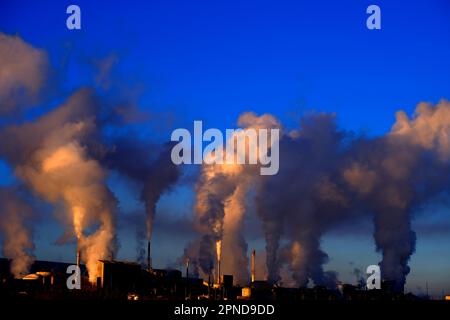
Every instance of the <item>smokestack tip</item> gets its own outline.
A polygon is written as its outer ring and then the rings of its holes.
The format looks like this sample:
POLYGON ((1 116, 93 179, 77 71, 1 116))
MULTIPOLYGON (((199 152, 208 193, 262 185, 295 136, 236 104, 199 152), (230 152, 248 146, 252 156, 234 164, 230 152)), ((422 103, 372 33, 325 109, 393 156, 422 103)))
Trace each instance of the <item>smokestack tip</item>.
POLYGON ((81 254, 80 250, 77 250, 76 255, 76 264, 79 268, 81 261, 81 254))

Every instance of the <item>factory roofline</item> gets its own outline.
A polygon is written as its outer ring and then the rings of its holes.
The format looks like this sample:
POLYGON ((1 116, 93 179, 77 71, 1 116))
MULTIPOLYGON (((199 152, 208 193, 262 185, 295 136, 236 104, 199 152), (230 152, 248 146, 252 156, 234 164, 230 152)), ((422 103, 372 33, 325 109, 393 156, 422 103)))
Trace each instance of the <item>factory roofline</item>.
POLYGON ((128 265, 139 266, 141 265, 135 262, 125 261, 111 260, 107 260, 101 259, 97 261, 107 264, 111 264, 124 265, 128 265))

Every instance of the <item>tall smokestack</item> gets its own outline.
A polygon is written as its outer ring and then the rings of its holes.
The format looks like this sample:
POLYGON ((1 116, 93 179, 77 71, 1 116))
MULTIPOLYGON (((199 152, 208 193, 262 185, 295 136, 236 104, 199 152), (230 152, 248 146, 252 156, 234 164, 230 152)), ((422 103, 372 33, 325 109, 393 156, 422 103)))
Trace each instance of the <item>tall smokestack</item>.
POLYGON ((221 269, 221 262, 219 257, 218 262, 218 283, 220 286, 221 269))
POLYGON ((77 242, 76 261, 77 268, 78 267, 80 266, 81 258, 81 253, 79 248, 79 244, 77 240, 77 242))
POLYGON ((149 272, 152 268, 151 261, 151 243, 152 242, 148 241, 147 254, 147 265, 149 272))
POLYGON ((185 293, 185 297, 186 299, 189 295, 189 265, 190 261, 189 258, 187 258, 186 263, 186 282, 185 293))
POLYGON ((217 282, 220 286, 221 268, 221 240, 219 240, 216 242, 216 246, 217 262, 217 282))
POLYGON ((78 268, 80 265, 81 254, 79 250, 77 250, 76 260, 76 264, 78 268))
POLYGON ((189 277, 189 266, 190 262, 189 258, 187 258, 186 263, 186 279, 190 278, 189 277))
POLYGON ((255 282, 255 263, 256 253, 255 249, 252 250, 251 263, 251 281, 252 283, 255 282))

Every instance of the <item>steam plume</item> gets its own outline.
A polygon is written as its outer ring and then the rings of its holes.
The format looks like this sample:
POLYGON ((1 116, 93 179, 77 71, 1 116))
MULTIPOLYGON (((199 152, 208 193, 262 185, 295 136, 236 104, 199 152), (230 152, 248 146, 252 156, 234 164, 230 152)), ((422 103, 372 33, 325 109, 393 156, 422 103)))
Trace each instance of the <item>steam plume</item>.
POLYGON ((38 194, 55 205, 62 203, 67 214, 65 218, 68 227, 77 239, 81 254, 87 265, 91 282, 96 280, 97 274, 97 260, 111 257, 114 252, 115 229, 114 214, 116 202, 114 197, 105 184, 106 174, 99 162, 92 157, 96 139, 96 114, 98 106, 90 90, 82 89, 71 97, 62 105, 36 121, 5 128, 1 133, 2 140, 7 142, 0 147, 0 152, 5 155, 9 162, 15 166, 16 175, 20 178, 38 194), (86 231, 95 224, 99 224, 98 228, 87 235, 86 231))
MULTIPOLYGON (((147 241, 151 241, 156 210, 156 206, 161 196, 166 192, 170 191, 180 177, 180 168, 171 162, 171 150, 172 144, 168 143, 161 146, 151 144, 145 141, 125 138, 117 138, 113 143, 112 151, 107 155, 106 164, 110 167, 125 175, 133 181, 138 183, 140 194, 140 200, 145 204, 145 237, 147 241)), ((137 232, 138 242, 143 242, 143 233, 137 232)), ((138 252, 142 252, 143 243, 140 243, 138 252)))
MULTIPOLYGON (((213 243, 222 239, 222 252, 224 264, 223 271, 236 275, 238 283, 247 283, 249 278, 248 269, 241 266, 248 266, 247 245, 242 233, 242 225, 246 207, 247 194, 258 182, 260 178, 258 165, 249 166, 236 164, 216 164, 212 165, 204 165, 196 187, 196 196, 195 215, 197 230, 203 234, 199 254, 200 267, 207 275, 211 270, 213 251, 213 243)), ((238 123, 244 130, 235 132, 234 136, 225 143, 233 144, 239 139, 246 139, 246 129, 263 129, 279 128, 280 124, 275 118, 267 114, 259 116, 253 113, 245 113, 240 116, 238 123)), ((244 140, 246 148, 245 152, 249 155, 249 150, 256 150, 256 155, 259 150, 256 141, 244 140)), ((237 156, 233 154, 226 154, 227 158, 237 156)), ((215 154, 209 154, 212 158, 215 154)))
POLYGON ((449 187, 449 162, 450 104, 444 100, 437 105, 419 104, 412 120, 402 112, 397 113, 397 120, 389 134, 376 138, 355 137, 350 133, 337 129, 333 115, 320 114, 304 118, 299 129, 283 136, 280 145, 281 166, 279 174, 268 179, 259 187, 257 194, 257 207, 265 232, 269 280, 278 281, 280 265, 288 262, 298 286, 306 285, 310 280, 317 284, 332 286, 336 275, 322 270, 329 257, 320 248, 321 237, 327 232, 341 224, 366 215, 372 215, 375 225, 375 243, 383 258, 381 262, 383 278, 394 282, 396 291, 402 291, 409 271, 408 262, 415 249, 416 236, 411 227, 412 214, 417 205, 449 187), (280 238, 286 238, 291 241, 287 254, 279 255, 280 238))
POLYGON ((391 131, 387 136, 357 146, 357 157, 343 174, 346 180, 363 200, 365 205, 375 214, 375 239, 378 250, 382 252, 383 257, 381 268, 384 279, 394 281, 396 290, 402 291, 409 271, 408 261, 415 250, 416 238, 415 232, 411 228, 412 213, 417 206, 436 194, 445 190, 449 187, 449 163, 450 155, 448 142, 450 131, 450 105, 448 101, 443 100, 435 106, 427 103, 419 104, 412 119, 408 118, 404 112, 397 112, 397 120, 391 131))
POLYGON ((48 71, 48 63, 46 53, 29 45, 17 36, 9 36, 0 32, 0 115, 4 116, 13 114, 37 102, 46 79, 48 71))
POLYGON ((34 260, 34 256, 29 252, 34 249, 31 237, 31 234, 27 225, 27 220, 29 220, 31 216, 31 209, 20 200, 13 191, 5 188, 0 188, 0 201, 1 205, 0 210, 0 230, 2 231, 3 239, 3 255, 7 258, 11 259, 11 272, 15 277, 19 277, 29 272, 29 269, 34 260))

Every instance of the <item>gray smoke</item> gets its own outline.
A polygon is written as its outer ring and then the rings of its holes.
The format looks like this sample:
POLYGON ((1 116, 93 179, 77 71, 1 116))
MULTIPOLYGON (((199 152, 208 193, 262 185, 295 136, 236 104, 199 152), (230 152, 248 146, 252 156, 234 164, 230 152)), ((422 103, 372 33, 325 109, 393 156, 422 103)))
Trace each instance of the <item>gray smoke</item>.
MULTIPOLYGON (((216 251, 216 241, 222 240, 223 234, 223 226, 225 211, 225 202, 232 194, 235 189, 235 185, 229 177, 222 173, 218 173, 204 173, 197 184, 196 193, 197 197, 197 201, 195 209, 196 215, 195 226, 198 232, 202 234, 200 244, 198 259, 200 267, 205 274, 210 274, 214 264, 216 251)), ((205 167, 204 170, 209 170, 214 171, 213 167, 205 167)))
MULTIPOLYGON (((97 259, 113 257, 118 245, 115 232, 115 214, 118 202, 106 184, 107 172, 106 167, 116 169, 141 184, 141 200, 145 203, 147 220, 145 234, 149 240, 152 232, 156 205, 162 193, 168 190, 178 180, 179 170, 170 160, 170 145, 159 146, 151 145, 145 141, 138 146, 132 139, 116 139, 115 132, 118 126, 146 118, 138 110, 130 97, 120 96, 128 89, 122 84, 110 91, 106 91, 112 67, 117 58, 107 59, 99 65, 98 83, 103 90, 98 90, 103 94, 101 99, 93 89, 81 88, 63 103, 40 117, 27 121, 16 121, 9 119, 0 130, 0 157, 6 160, 14 169, 16 174, 34 193, 58 207, 62 205, 67 215, 62 218, 67 228, 65 233, 76 237, 82 253, 82 258, 86 260, 91 278, 94 279, 97 259), (95 232, 87 236, 84 231, 94 225, 99 226, 95 232), (112 137, 107 135, 113 132, 112 137)), ((0 34, 0 115, 19 115, 38 102, 44 91, 50 69, 46 53, 31 46, 18 37, 0 34)))
POLYGON ((280 171, 277 175, 268 178, 258 191, 257 198, 257 212, 262 221, 266 240, 268 280, 274 282, 279 280, 280 259, 278 253, 281 236, 290 239, 290 255, 285 258, 289 264, 295 281, 300 286, 305 286, 310 278, 316 284, 329 286, 334 280, 334 275, 324 272, 321 266, 328 261, 328 256, 320 248, 320 239, 324 232, 337 222, 337 218, 341 219, 346 215, 343 209, 347 206, 347 200, 340 190, 331 179, 336 171, 336 161, 340 156, 340 144, 344 135, 336 129, 333 116, 323 114, 319 114, 303 120, 299 131, 284 136, 280 143, 280 171))
POLYGON ((347 223, 364 215, 372 215, 375 226, 374 238, 377 248, 382 254, 381 266, 383 278, 394 282, 396 291, 402 291, 409 271, 408 262, 415 249, 416 237, 411 227, 412 211, 426 200, 449 187, 449 165, 450 103, 444 100, 437 105, 420 104, 411 120, 402 112, 397 113, 397 121, 389 134, 377 138, 355 137, 350 133, 337 130, 333 115, 320 114, 304 118, 299 129, 283 136, 280 146, 280 171, 278 175, 268 178, 258 191, 257 198, 258 213, 263 222, 266 239, 268 277, 272 282, 279 279, 280 264, 288 263, 298 286, 304 286, 311 280, 317 284, 332 286, 336 275, 322 271, 328 257, 320 247, 320 240, 325 233, 343 223, 347 223), (290 240, 290 255, 280 256, 279 249, 281 237, 290 240))
POLYGON ((150 241, 152 236, 157 203, 163 194, 170 191, 177 182, 181 174, 180 167, 176 166, 171 160, 171 152, 172 144, 156 145, 143 140, 120 137, 114 139, 105 160, 106 165, 131 179, 135 183, 137 183, 140 194, 140 199, 145 206, 145 233, 137 229, 138 247, 138 259, 142 259, 142 255, 145 254, 145 246, 144 239, 150 241))
MULTIPOLYGON (((216 258, 221 257, 222 272, 235 275, 238 284, 247 284, 249 277, 248 269, 247 244, 243 232, 244 217, 247 210, 247 194, 260 183, 259 165, 223 164, 208 165, 204 164, 196 184, 195 225, 200 235, 201 242, 198 257, 200 267, 205 274, 209 274, 216 258)), ((225 143, 231 145, 239 138, 245 138, 246 130, 251 129, 258 130, 262 128, 266 129, 279 128, 280 124, 273 116, 266 114, 259 116, 254 113, 249 112, 241 114, 238 120, 238 125, 245 130, 236 133, 225 143)), ((246 152, 251 150, 258 152, 258 144, 247 140, 246 145, 246 152)), ((234 156, 243 150, 237 150, 227 156, 234 156)))
POLYGON ((17 36, 9 36, 0 32, 0 116, 10 116, 19 113, 34 104, 38 101, 45 83, 48 72, 48 65, 47 56, 45 52, 39 49, 32 47, 17 36))

